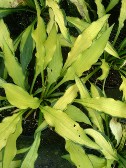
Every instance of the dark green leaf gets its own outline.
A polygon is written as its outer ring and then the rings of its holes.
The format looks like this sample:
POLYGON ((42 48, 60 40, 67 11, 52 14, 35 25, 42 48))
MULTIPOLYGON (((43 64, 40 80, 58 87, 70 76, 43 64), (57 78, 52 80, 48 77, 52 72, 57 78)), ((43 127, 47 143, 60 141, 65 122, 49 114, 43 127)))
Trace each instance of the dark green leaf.
POLYGON ((32 25, 28 26, 22 35, 21 39, 20 48, 20 60, 23 71, 25 74, 28 65, 30 62, 32 58, 33 46, 33 40, 31 34, 32 33, 34 24, 30 24, 32 25))

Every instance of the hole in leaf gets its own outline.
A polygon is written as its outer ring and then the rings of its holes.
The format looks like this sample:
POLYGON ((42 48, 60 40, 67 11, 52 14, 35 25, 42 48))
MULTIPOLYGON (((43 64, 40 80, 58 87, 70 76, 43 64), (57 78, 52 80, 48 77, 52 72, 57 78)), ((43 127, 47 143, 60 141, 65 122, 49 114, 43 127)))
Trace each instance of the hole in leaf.
POLYGON ((76 127, 76 124, 74 124, 74 127, 76 127))

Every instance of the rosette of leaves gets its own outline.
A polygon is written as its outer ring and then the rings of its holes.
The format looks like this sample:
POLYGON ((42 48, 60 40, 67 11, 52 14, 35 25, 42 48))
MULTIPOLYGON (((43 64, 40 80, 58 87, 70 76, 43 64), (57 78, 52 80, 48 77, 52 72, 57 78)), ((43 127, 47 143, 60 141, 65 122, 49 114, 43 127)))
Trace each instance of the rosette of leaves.
MULTIPOLYGON (((17 167, 26 168, 33 167, 37 158, 41 137, 44 129, 53 127, 55 132, 60 135, 64 139, 66 143, 65 147, 69 154, 63 157, 71 161, 76 167, 81 168, 87 167, 96 168, 109 167, 117 162, 121 167, 125 167, 125 155, 121 156, 120 151, 124 148, 121 139, 125 140, 125 129, 121 129, 123 133, 119 137, 113 129, 114 125, 111 121, 111 125, 109 128, 109 121, 111 117, 122 118, 126 118, 126 112, 125 114, 126 104, 122 101, 117 101, 111 98, 106 98, 102 91, 92 84, 90 90, 87 89, 85 83, 96 71, 91 72, 87 77, 83 77, 83 73, 89 70, 101 57, 105 50, 113 51, 113 56, 115 56, 110 43, 108 42, 112 27, 106 26, 109 15, 104 15, 97 20, 89 24, 86 29, 82 30, 77 37, 72 37, 69 32, 65 15, 59 5, 60 1, 53 0, 39 1, 35 0, 34 3, 36 10, 36 20, 27 27, 16 40, 11 40, 8 28, 3 19, 0 20, 0 41, 1 55, 4 65, 3 73, 0 79, 0 87, 5 93, 0 95, 0 100, 6 100, 8 104, 0 108, 0 111, 9 109, 13 109, 9 116, 4 118, 4 119, 0 124, 0 163, 2 168, 13 167, 17 167), (16 141, 22 132, 22 119, 25 115, 36 112, 38 116, 38 126, 34 134, 34 140, 32 144, 29 148, 18 150, 16 146, 16 141), (44 4, 48 10, 49 21, 44 23, 42 4, 44 4), (31 65, 34 70, 34 74, 33 78, 29 80, 30 72, 27 67, 28 67, 32 59, 35 60, 31 65), (15 160, 15 157, 22 152, 26 153, 23 160, 15 160), (69 47, 69 51, 65 60, 64 55, 62 48, 67 47, 69 47), (88 125, 89 129, 82 128, 80 123, 84 123, 88 125), (41 80, 41 84, 36 88, 37 77, 41 80), (85 149, 93 149, 93 151, 98 151, 96 155, 87 150, 85 149), (84 105, 84 109, 79 108, 78 104, 84 105), (20 58, 16 55, 20 52, 20 58), (111 129, 114 136, 110 133, 111 129)), ((83 6, 84 11, 88 12, 85 1, 72 1, 75 2, 80 2, 83 6)), ((124 82, 119 89, 123 90, 125 99, 125 96, 124 82)), ((88 13, 85 19, 89 19, 88 13)), ((82 13, 82 8, 78 10, 82 13)))

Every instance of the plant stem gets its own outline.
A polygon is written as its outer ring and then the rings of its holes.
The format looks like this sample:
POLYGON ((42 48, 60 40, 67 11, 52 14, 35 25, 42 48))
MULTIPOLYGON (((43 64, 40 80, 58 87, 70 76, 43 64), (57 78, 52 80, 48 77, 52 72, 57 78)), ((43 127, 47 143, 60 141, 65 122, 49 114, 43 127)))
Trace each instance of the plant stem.
POLYGON ((102 90, 104 95, 105 95, 105 89, 106 77, 103 82, 103 86, 102 90))
POLYGON ((63 78, 53 89, 48 92, 47 96, 48 96, 53 92, 60 86, 64 83, 64 82, 63 78))
POLYGON ((110 137, 109 124, 109 116, 107 115, 105 115, 106 126, 107 136, 110 137))
POLYGON ((84 83, 90 79, 100 68, 99 66, 98 68, 97 68, 92 72, 85 77, 81 78, 84 83))
POLYGON ((32 83, 30 90, 30 95, 32 93, 33 89, 37 76, 35 73, 32 83))

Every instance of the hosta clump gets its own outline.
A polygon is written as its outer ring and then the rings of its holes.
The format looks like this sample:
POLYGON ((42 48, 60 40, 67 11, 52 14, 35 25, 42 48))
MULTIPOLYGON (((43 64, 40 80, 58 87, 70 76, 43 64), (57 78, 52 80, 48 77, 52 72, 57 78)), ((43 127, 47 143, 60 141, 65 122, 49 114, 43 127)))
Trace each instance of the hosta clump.
MULTIPOLYGON (((117 101, 111 98, 106 98, 104 91, 103 92, 93 84, 91 82, 89 90, 86 87, 85 82, 98 70, 96 69, 87 76, 83 77, 84 72, 88 71, 96 63, 102 58, 105 51, 112 55, 111 58, 118 57, 117 52, 113 49, 109 39, 113 26, 110 27, 107 25, 109 16, 107 13, 101 16, 95 21, 92 22, 88 13, 88 9, 84 1, 70 1, 76 5, 77 5, 78 10, 82 16, 83 20, 67 17, 67 20, 64 16, 63 12, 60 8, 60 1, 48 0, 39 2, 37 0, 33 1, 25 1, 36 8, 36 18, 21 34, 16 40, 12 40, 8 29, 2 18, 0 21, 0 46, 2 51, 0 56, 4 63, 3 73, 0 79, 0 87, 5 91, 5 97, 0 94, 0 99, 6 99, 8 106, 2 107, 1 106, 0 111, 4 109, 15 108, 11 115, 5 118, 0 124, 0 152, 1 156, 0 161, 2 168, 13 167, 17 167, 26 168, 33 167, 38 155, 38 150, 43 130, 47 128, 53 127, 55 132, 65 139, 66 144, 65 147, 69 154, 64 156, 62 156, 70 161, 77 167, 80 168, 88 167, 94 168, 111 167, 111 165, 118 162, 121 167, 125 167, 125 154, 121 157, 125 139, 125 128, 118 122, 117 118, 126 118, 126 113, 125 111, 126 105, 124 101, 117 101), (34 134, 34 140, 32 144, 29 148, 20 150, 25 152, 24 160, 15 160, 15 158, 20 152, 16 147, 16 141, 22 132, 22 118, 29 115, 36 112, 38 117, 38 124, 34 134), (71 22, 73 21, 81 22, 80 32, 77 37, 71 37, 66 24, 67 21, 71 22), (32 69, 34 69, 34 78, 29 80, 29 74, 28 67, 31 61, 35 60, 32 69), (43 14, 45 6, 47 8, 49 20, 46 24, 44 21, 43 14), (64 61, 63 47, 69 47, 68 57, 64 61), (42 84, 37 89, 34 87, 38 78, 42 84), (90 126, 88 128, 82 128, 79 123, 84 123, 90 126), (93 149, 93 151, 97 151, 97 155, 88 151, 87 149, 93 149), (17 51, 20 50, 20 55, 17 60, 17 51), (117 127, 121 133, 118 136, 118 131, 114 131, 117 127), (86 114, 83 108, 79 108, 79 104, 86 109, 86 114)), ((107 70, 108 65, 104 59, 102 59, 102 67, 104 70, 100 80, 105 79, 105 78, 109 71, 107 70)), ((123 98, 125 101, 125 78, 123 77, 123 81, 120 87, 123 92, 123 98)))

